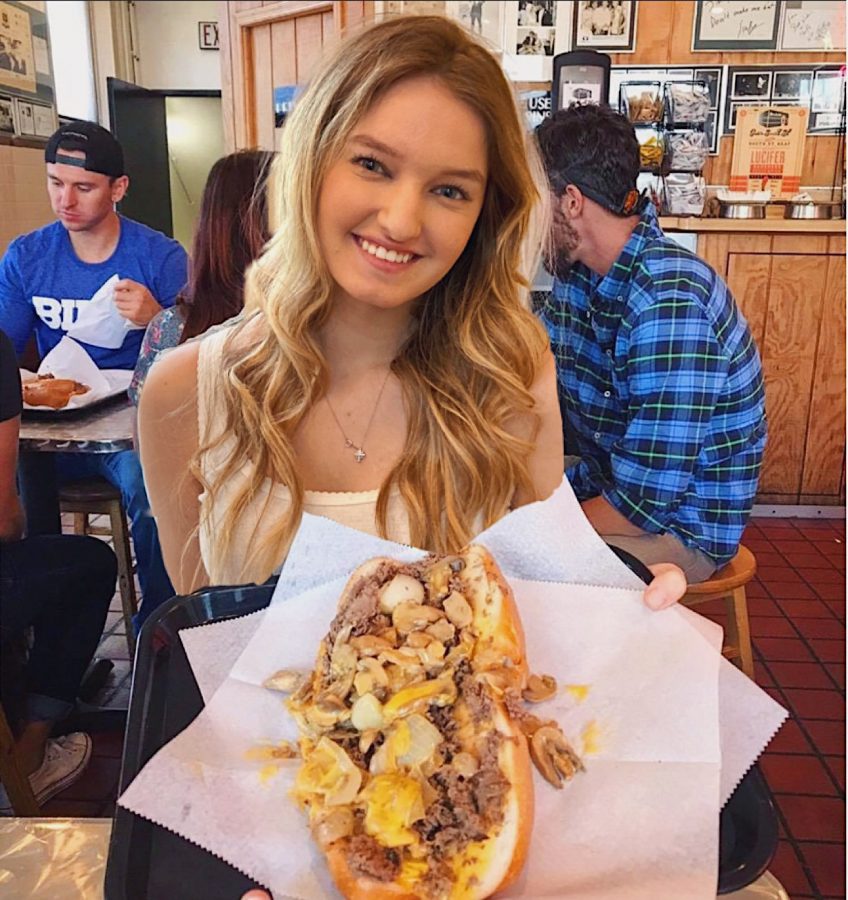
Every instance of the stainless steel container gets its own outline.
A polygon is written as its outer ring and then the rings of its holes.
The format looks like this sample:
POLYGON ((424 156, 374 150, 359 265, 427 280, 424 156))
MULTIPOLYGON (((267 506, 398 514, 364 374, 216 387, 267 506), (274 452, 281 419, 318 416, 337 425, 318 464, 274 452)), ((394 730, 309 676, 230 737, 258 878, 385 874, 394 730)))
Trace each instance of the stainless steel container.
POLYGON ((815 220, 839 218, 844 218, 842 203, 837 201, 817 202, 793 202, 789 201, 784 208, 784 219, 806 219, 815 220))
POLYGON ((764 219, 766 216, 766 208, 764 203, 729 202, 720 200, 718 205, 720 206, 719 217, 723 218, 738 219, 764 219))

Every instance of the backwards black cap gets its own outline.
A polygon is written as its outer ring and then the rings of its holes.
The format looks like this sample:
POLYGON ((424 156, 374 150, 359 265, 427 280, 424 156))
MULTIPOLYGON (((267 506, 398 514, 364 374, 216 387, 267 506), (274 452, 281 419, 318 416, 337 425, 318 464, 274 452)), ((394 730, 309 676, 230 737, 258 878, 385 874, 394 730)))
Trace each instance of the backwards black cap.
POLYGON ((49 139, 45 149, 45 162, 74 165, 89 171, 113 177, 119 177, 125 174, 123 150, 120 144, 110 132, 96 123, 85 121, 75 121, 61 126, 49 139), (83 159, 63 154, 63 150, 82 151, 85 155, 83 159))

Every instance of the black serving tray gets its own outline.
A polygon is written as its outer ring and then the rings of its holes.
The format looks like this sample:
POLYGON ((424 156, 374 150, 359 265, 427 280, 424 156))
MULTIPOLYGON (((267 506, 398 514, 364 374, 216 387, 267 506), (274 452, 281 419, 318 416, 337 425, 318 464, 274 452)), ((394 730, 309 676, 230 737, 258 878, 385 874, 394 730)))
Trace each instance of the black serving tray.
MULTIPOLYGON (((177 632, 182 629, 251 613, 268 606, 275 585, 204 589, 186 597, 174 597, 154 612, 142 629, 138 639, 119 789, 123 792, 153 754, 186 727, 203 708, 203 701, 177 632)), ((105 882, 105 900, 198 900, 235 900, 256 884, 227 863, 170 831, 117 806, 110 842, 105 882)), ((778 845, 777 817, 762 775, 756 766, 747 773, 721 813, 718 894, 730 893, 751 883, 765 871, 778 845)), ((616 554, 639 576, 650 580, 651 574, 636 560, 614 547, 616 554)))

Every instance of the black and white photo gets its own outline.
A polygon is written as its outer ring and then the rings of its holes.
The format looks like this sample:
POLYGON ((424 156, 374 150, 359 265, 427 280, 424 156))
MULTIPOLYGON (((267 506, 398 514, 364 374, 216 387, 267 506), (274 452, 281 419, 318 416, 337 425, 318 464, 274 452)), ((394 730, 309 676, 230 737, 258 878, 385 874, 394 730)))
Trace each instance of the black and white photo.
MULTIPOLYGON (((503 57, 502 61, 504 69, 510 79, 523 82, 551 81, 553 73, 552 61, 555 55, 570 49, 571 35, 570 3, 560 0, 514 0, 514 2, 495 4, 502 8, 504 18, 502 34, 503 57)), ((483 12, 485 28, 485 8, 483 12)), ((448 11, 452 11, 450 4, 448 11)))
POLYGON ((35 127, 33 105, 31 102, 22 100, 18 98, 16 99, 17 121, 17 130, 20 135, 29 135, 31 136, 36 134, 35 127))
POLYGON ((636 4, 635 0, 579 0, 574 5, 574 17, 573 44, 575 48, 588 48, 616 50, 620 52, 627 52, 635 49, 635 34, 636 4))
POLYGON ((844 90, 844 76, 838 71, 816 71, 812 94, 812 112, 830 112, 835 113, 840 111, 842 107, 844 90))
POLYGON ((709 90, 710 107, 714 109, 718 107, 719 103, 721 76, 721 68, 703 68, 694 70, 694 79, 706 83, 709 90))
POLYGON ((504 5, 496 0, 448 0, 445 6, 448 15, 458 20, 470 31, 485 40, 490 47, 500 50, 502 46, 503 31, 502 13, 504 5))
POLYGON ((774 100, 793 99, 801 99, 808 100, 811 94, 812 81, 813 77, 811 71, 775 71, 774 76, 774 87, 772 96, 774 100))
POLYGON ((14 105, 11 96, 0 96, 0 133, 5 133, 14 134, 15 129, 14 105))
POLYGON ((517 28, 515 51, 517 55, 553 56, 554 52, 555 33, 553 29, 535 28, 522 28, 517 28))
POLYGON ((771 83, 772 73, 768 71, 738 71, 733 73, 730 95, 734 98, 757 98, 768 99, 771 94, 771 83))

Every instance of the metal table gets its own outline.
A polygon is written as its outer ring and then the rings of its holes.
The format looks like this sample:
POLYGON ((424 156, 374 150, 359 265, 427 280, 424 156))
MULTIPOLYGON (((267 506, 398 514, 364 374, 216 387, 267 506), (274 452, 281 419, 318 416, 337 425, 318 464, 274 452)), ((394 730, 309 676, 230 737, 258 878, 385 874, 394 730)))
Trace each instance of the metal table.
POLYGON ((20 430, 20 449, 24 452, 110 453, 133 448, 136 409, 127 398, 108 402, 87 412, 83 410, 67 414, 24 413, 20 430))

